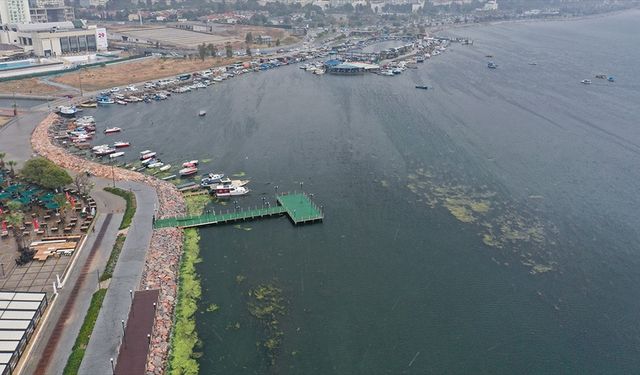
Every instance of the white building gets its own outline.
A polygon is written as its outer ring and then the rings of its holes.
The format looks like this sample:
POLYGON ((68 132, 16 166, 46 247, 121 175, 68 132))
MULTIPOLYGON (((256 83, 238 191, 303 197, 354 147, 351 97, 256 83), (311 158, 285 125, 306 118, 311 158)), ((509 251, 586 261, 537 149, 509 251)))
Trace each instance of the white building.
POLYGON ((36 8, 55 7, 63 7, 66 5, 65 4, 64 0, 32 0, 31 5, 36 8))
POLYGON ((0 0, 0 23, 26 23, 30 22, 30 9, 28 0, 0 0))
POLYGON ((485 4, 483 8, 483 10, 488 11, 496 11, 498 8, 497 0, 488 0, 485 4))
POLYGON ((59 22, 24 24, 5 24, 1 26, 0 35, 0 43, 13 44, 21 47, 27 52, 32 52, 38 57, 58 56, 70 54, 77 54, 90 53, 107 49, 107 42, 106 31, 95 26, 87 26, 78 20, 73 22, 59 22))

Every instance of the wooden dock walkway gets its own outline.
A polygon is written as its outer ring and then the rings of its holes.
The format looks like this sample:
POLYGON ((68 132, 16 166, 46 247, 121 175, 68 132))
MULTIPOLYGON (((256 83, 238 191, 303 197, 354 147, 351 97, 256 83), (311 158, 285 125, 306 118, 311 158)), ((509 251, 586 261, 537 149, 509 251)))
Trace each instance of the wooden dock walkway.
POLYGON ((278 206, 266 206, 249 209, 235 210, 227 210, 223 212, 216 212, 208 213, 198 216, 190 216, 176 217, 156 220, 154 223, 154 228, 160 228, 173 227, 186 228, 229 223, 252 220, 262 218, 276 216, 286 214, 295 225, 322 221, 324 215, 320 207, 313 203, 308 195, 304 193, 285 194, 276 195, 278 206))

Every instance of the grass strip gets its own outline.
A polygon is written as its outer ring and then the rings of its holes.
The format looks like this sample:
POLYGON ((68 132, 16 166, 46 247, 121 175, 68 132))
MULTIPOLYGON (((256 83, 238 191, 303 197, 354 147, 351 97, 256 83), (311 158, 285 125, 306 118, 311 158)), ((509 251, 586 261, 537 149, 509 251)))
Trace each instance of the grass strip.
POLYGON ((124 229, 129 227, 136 210, 136 203, 135 196, 132 192, 118 188, 110 187, 105 187, 104 190, 111 193, 119 196, 126 200, 126 209, 119 229, 124 229))
POLYGON ((118 234, 107 263, 104 271, 100 278, 100 281, 104 281, 110 279, 112 276, 124 243, 126 238, 125 234, 118 234))
POLYGON ((101 289, 93 294, 89 308, 68 360, 63 372, 63 375, 75 375, 77 374, 86 350, 88 343, 99 313, 101 307, 106 294, 107 289, 101 289))
MULTIPOLYGON (((200 238, 198 230, 194 228, 184 229, 184 240, 183 253, 180 265, 178 290, 174 324, 170 344, 170 355, 167 373, 171 375, 195 375, 199 374, 198 354, 194 352, 200 341, 196 328, 196 313, 201 296, 201 282, 196 270, 196 264, 202 261, 199 256, 200 251, 199 244, 200 238)), ((192 215, 199 215, 203 213, 205 207, 210 201, 210 196, 190 196, 185 198, 188 213, 192 215)))

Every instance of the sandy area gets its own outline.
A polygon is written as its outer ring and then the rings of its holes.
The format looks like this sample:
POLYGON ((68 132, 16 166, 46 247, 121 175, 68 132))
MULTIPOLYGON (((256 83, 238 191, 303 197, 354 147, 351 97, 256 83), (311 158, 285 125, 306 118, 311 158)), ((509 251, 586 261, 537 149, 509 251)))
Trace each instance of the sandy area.
POLYGON ((0 93, 7 94, 17 93, 20 94, 45 95, 53 95, 60 92, 59 88, 48 84, 36 78, 30 78, 26 79, 16 80, 4 82, 0 82, 0 93))
POLYGON ((52 81, 76 87, 79 85, 79 74, 82 74, 82 82, 84 91, 93 91, 118 86, 123 86, 130 83, 135 83, 158 79, 173 76, 182 73, 189 73, 237 61, 244 60, 241 58, 223 59, 219 58, 205 58, 205 60, 196 59, 148 58, 142 60, 124 63, 115 64, 97 68, 86 69, 81 72, 74 72, 55 77, 52 81))

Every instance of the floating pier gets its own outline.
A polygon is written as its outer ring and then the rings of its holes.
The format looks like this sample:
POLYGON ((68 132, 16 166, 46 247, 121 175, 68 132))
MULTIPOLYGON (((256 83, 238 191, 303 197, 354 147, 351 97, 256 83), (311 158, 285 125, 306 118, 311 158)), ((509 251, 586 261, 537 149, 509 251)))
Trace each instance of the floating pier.
POLYGON ((318 222, 323 220, 324 215, 320 207, 313 203, 308 195, 304 193, 297 193, 289 194, 288 193, 276 195, 277 206, 265 206, 253 208, 237 210, 227 210, 223 212, 214 212, 196 216, 187 216, 177 217, 155 220, 153 225, 155 229, 170 227, 187 228, 230 223, 241 221, 246 221, 286 214, 294 225, 318 222))

